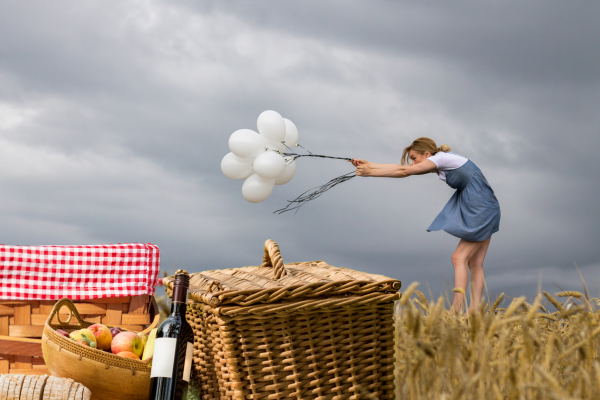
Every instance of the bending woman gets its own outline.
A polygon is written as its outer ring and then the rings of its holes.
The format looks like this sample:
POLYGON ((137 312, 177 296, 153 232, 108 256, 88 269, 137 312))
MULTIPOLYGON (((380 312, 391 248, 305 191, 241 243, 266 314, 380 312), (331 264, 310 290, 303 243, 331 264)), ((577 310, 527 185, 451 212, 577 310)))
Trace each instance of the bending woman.
POLYGON ((490 242, 492 234, 498 231, 501 214, 499 204, 494 192, 479 168, 471 161, 460 155, 451 153, 448 144, 437 147, 434 140, 422 136, 403 150, 401 164, 376 164, 360 159, 352 159, 357 175, 367 177, 384 177, 403 178, 413 175, 421 175, 433 172, 456 191, 440 213, 426 231, 443 230, 461 239, 451 258, 455 272, 455 288, 452 309, 458 314, 463 308, 468 281, 469 269, 471 273, 471 304, 468 313, 480 304, 484 286, 483 264, 490 242))

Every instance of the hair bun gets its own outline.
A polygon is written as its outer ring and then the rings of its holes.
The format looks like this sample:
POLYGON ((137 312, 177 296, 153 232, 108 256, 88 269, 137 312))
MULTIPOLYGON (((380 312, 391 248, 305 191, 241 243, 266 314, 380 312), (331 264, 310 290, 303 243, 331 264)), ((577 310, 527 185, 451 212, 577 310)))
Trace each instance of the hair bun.
POLYGON ((450 152, 451 150, 450 146, 446 144, 442 144, 438 149, 438 151, 445 152, 450 152))

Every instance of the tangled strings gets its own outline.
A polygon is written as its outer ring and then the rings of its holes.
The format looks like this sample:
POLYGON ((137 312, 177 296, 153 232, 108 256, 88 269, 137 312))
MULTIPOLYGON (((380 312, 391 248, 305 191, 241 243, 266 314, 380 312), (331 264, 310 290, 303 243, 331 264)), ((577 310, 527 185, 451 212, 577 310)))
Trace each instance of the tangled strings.
MULTIPOLYGON (((294 210, 299 211, 297 210, 308 202, 317 198, 330 189, 339 184, 347 181, 355 177, 357 173, 353 172, 345 174, 331 180, 325 184, 315 188, 310 189, 303 193, 293 200, 288 200, 289 204, 285 207, 281 209, 275 211, 274 213, 282 214, 282 213, 294 210)), ((335 157, 330 157, 320 156, 326 158, 337 158, 335 157)))
POLYGON ((350 158, 336 157, 327 156, 321 155, 308 154, 304 155, 299 155, 295 153, 283 153, 284 156, 292 156, 294 160, 301 157, 315 157, 333 159, 337 159, 350 161, 351 160, 350 158))
MULTIPOLYGON (((288 200, 288 205, 281 209, 274 211, 274 213, 281 214, 289 211, 296 210, 296 212, 304 205, 308 202, 317 198, 330 189, 339 184, 348 181, 356 176, 355 172, 352 172, 345 174, 331 180, 325 184, 308 190, 303 193, 293 200, 288 200)), ((293 157, 292 160, 302 157, 313 157, 344 160, 349 162, 352 158, 336 157, 321 155, 315 155, 303 147, 299 144, 296 144, 310 154, 282 153, 283 156, 293 157)), ((284 146, 290 150, 291 150, 288 146, 284 146)))

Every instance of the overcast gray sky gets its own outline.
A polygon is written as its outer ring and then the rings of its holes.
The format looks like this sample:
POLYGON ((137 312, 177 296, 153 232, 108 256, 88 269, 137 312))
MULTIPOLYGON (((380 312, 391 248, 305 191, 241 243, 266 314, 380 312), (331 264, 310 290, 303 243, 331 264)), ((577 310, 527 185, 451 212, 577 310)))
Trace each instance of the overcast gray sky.
POLYGON ((353 169, 339 160, 299 159, 295 178, 260 204, 247 203, 241 195, 242 181, 229 180, 220 172, 220 160, 228 151, 229 134, 240 128, 255 129, 259 113, 271 108, 297 124, 300 144, 315 153, 388 163, 399 162, 402 149, 418 136, 428 136, 474 161, 482 169, 501 203, 501 230, 493 236, 485 266, 488 287, 492 295, 502 292, 512 295, 535 295, 541 274, 545 290, 582 289, 575 262, 597 296, 599 283, 600 99, 600 3, 551 1, 456 2, 354 1, 89 1, 4 1, 0 3, 0 243, 21 245, 150 242, 160 246, 163 269, 185 268, 192 271, 260 264, 263 243, 268 237, 279 242, 285 261, 324 260, 333 265, 384 274, 402 280, 405 288, 413 280, 428 284, 436 297, 454 277, 450 257, 459 239, 442 232, 426 233, 426 229, 453 192, 433 174, 405 179, 357 178, 340 185, 294 214, 271 214, 299 194, 353 169))

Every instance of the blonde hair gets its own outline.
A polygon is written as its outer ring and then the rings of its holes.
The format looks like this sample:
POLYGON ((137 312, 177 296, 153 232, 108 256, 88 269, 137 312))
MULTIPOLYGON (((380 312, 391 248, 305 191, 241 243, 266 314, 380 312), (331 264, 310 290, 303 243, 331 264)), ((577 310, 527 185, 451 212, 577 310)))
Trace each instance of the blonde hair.
POLYGON ((413 141, 411 145, 407 146, 403 151, 401 159, 401 165, 407 165, 410 161, 409 156, 409 152, 412 150, 420 154, 425 154, 423 153, 428 152, 433 155, 440 151, 443 152, 448 152, 452 150, 447 144, 443 144, 438 148, 435 141, 430 138, 424 137, 420 137, 413 141))

